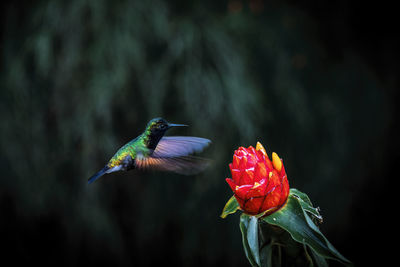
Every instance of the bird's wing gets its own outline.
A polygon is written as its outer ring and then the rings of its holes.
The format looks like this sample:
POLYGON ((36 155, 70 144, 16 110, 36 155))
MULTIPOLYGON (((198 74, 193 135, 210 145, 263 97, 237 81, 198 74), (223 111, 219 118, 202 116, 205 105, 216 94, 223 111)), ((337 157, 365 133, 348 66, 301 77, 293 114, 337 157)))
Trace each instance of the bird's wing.
POLYGON ((186 175, 192 175, 200 172, 206 168, 210 164, 210 160, 199 157, 192 156, 189 154, 202 151, 211 141, 207 139, 198 137, 174 136, 169 136, 167 137, 163 137, 158 143, 156 148, 150 156, 144 157, 138 156, 135 160, 135 167, 139 169, 152 169, 164 171, 169 171, 186 175))
POLYGON ((166 158, 155 157, 149 156, 151 157, 139 157, 135 159, 135 168, 142 169, 151 169, 163 171, 167 171, 174 172, 179 174, 188 175, 193 175, 198 173, 202 171, 210 164, 210 160, 199 157, 191 156, 170 157, 166 158))
POLYGON ((212 142, 208 139, 198 137, 182 136, 168 136, 166 137, 162 137, 151 156, 157 158, 171 158, 185 156, 189 155, 193 153, 200 152, 207 146, 212 142))

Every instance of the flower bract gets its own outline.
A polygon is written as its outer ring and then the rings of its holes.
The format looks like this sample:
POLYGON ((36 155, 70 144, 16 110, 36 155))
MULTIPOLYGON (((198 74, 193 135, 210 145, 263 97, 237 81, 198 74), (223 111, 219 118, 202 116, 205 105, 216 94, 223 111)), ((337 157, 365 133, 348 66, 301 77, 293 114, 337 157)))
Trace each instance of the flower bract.
POLYGON ((289 193, 289 185, 284 166, 282 161, 276 153, 272 153, 272 160, 270 160, 263 146, 258 142, 256 148, 251 146, 247 148, 240 147, 234 152, 233 161, 229 165, 231 172, 232 178, 227 178, 226 180, 231 188, 237 201, 244 212, 251 215, 256 215, 262 213, 268 215, 274 212, 280 208, 286 203, 289 193))

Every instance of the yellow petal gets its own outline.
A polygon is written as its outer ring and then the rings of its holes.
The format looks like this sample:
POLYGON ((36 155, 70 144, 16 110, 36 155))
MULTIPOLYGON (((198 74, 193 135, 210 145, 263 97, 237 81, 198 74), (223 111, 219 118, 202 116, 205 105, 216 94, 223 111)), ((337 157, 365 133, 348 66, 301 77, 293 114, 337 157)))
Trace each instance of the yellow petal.
POLYGON ((272 162, 275 169, 279 172, 281 171, 282 167, 282 162, 278 155, 274 152, 272 154, 272 162))
POLYGON ((254 189, 255 188, 259 187, 261 184, 257 182, 255 182, 252 188, 254 189))
POLYGON ((256 151, 261 151, 264 155, 268 155, 267 154, 265 149, 260 142, 257 142, 256 147, 256 151))

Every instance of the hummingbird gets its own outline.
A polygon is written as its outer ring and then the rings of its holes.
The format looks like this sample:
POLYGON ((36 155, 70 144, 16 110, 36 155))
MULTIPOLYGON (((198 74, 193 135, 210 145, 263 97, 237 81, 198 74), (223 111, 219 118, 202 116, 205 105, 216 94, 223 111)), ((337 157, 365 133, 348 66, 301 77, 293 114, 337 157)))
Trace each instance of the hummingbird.
POLYGON ((87 180, 89 185, 105 174, 120 171, 127 171, 133 169, 150 169, 174 172, 179 174, 190 175, 198 173, 207 167, 209 161, 203 158, 190 155, 196 152, 201 152, 204 148, 210 144, 210 140, 205 138, 186 136, 164 136, 167 130, 173 127, 184 126, 188 125, 170 123, 162 118, 155 118, 149 121, 144 132, 120 148, 102 169, 87 180))

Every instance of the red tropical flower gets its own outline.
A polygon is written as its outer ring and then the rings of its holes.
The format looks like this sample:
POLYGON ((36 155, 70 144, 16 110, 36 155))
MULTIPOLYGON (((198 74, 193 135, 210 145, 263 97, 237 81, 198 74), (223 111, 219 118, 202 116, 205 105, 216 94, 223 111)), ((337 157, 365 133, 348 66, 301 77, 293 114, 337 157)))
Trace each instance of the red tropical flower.
POLYGON ((234 195, 242 210, 247 214, 254 215, 264 212, 268 215, 276 211, 285 204, 289 194, 289 186, 285 170, 282 161, 276 153, 272 153, 272 162, 269 158, 263 146, 258 142, 255 149, 251 146, 247 148, 240 147, 234 152, 233 161, 229 166, 232 174, 232 178, 226 178, 226 180, 233 191, 234 195))

